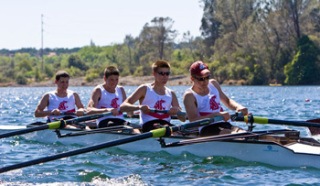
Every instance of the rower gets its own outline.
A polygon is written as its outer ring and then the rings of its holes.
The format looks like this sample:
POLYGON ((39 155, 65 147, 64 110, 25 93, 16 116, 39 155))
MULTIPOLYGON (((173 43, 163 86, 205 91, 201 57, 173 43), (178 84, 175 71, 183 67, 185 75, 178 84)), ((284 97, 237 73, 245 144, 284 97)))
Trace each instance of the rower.
POLYGON ((230 109, 240 112, 244 115, 248 115, 248 109, 235 101, 229 98, 222 90, 218 82, 214 79, 210 79, 211 74, 209 69, 207 65, 201 61, 196 61, 191 65, 189 70, 193 84, 184 94, 183 101, 189 121, 193 121, 200 120, 206 118, 212 118, 215 116, 223 116, 224 120, 222 122, 198 128, 201 136, 214 135, 237 132, 244 131, 238 127, 232 126, 228 121, 230 120, 230 116, 228 112, 224 112, 222 107, 220 103, 221 102, 230 109))
MULTIPOLYGON (((120 106, 120 110, 127 112, 131 112, 135 111, 140 110, 140 124, 142 128, 142 132, 147 132, 153 129, 168 125, 170 125, 171 116, 174 115, 181 111, 177 97, 174 91, 165 86, 168 81, 170 73, 170 64, 166 61, 159 60, 152 64, 152 74, 154 77, 153 83, 148 83, 140 85, 120 106), (153 110, 168 110, 168 113, 155 113, 150 111, 153 110), (139 100, 139 105, 134 104, 139 100)), ((179 118, 179 119, 183 121, 185 120, 184 116, 179 118)))
MULTIPOLYGON (((104 83, 99 85, 95 87, 93 91, 87 107, 88 111, 92 114, 102 113, 111 111, 112 115, 103 117, 96 120, 96 128, 100 128, 117 125, 123 125, 128 123, 124 119, 123 113, 120 110, 120 105, 126 98, 126 93, 123 87, 118 85, 120 73, 116 67, 112 66, 107 66, 104 71, 104 83)), ((128 115, 132 115, 131 113, 127 113, 128 115)))
MULTIPOLYGON (((56 90, 48 92, 43 95, 36 108, 34 113, 35 117, 47 117, 47 122, 50 122, 62 119, 68 119, 73 118, 79 116, 83 116, 86 112, 78 94, 74 91, 68 90, 69 85, 70 75, 65 71, 61 71, 56 72, 55 78, 56 90)), ((77 126, 73 126, 68 125, 67 128, 73 128, 77 126)))

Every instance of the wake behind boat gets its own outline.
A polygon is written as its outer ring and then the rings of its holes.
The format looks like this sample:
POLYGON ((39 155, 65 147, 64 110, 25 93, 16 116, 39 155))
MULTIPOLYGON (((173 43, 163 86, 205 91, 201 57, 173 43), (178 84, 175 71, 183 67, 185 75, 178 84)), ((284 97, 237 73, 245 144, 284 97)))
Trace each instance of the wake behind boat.
MULTIPOLYGON (((130 152, 157 152, 164 151, 173 155, 180 156, 189 153, 200 157, 223 156, 230 157, 249 162, 258 162, 281 167, 309 167, 320 168, 320 143, 312 138, 301 137, 299 131, 293 130, 269 130, 267 131, 260 131, 221 135, 205 137, 200 137, 193 135, 181 135, 184 133, 179 133, 171 137, 150 138, 123 144, 117 145, 118 148, 130 152)), ((60 129, 50 130, 44 130, 22 135, 27 139, 34 140, 41 142, 48 143, 59 142, 65 144, 96 145, 104 142, 121 140, 130 137, 139 136, 139 134, 133 134, 131 127, 121 125, 117 126, 91 130, 60 129)))

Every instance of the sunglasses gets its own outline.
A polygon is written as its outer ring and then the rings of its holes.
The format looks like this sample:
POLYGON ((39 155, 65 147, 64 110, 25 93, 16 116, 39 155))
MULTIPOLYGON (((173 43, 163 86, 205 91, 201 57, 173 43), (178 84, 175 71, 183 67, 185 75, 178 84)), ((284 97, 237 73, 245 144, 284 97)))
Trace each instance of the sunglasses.
POLYGON ((169 76, 170 75, 170 71, 166 72, 157 72, 159 75, 166 76, 164 75, 169 76))
POLYGON ((203 81, 211 79, 210 78, 210 76, 204 77, 196 77, 194 76, 192 77, 199 81, 203 81))

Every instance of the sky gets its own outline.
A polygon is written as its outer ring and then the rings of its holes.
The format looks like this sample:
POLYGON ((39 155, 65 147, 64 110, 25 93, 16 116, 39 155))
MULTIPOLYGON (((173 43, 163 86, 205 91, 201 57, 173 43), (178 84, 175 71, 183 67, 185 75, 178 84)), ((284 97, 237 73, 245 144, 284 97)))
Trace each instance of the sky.
POLYGON ((102 46, 111 45, 117 43, 122 43, 126 35, 137 37, 146 23, 150 23, 153 18, 158 17, 170 17, 174 22, 173 29, 177 30, 179 34, 177 40, 181 39, 183 33, 190 31, 192 36, 199 36, 202 14, 202 3, 198 0, 0 0, 0 49, 7 49, 11 50, 31 47, 40 49, 42 45, 41 38, 43 32, 43 48, 70 48, 88 46, 92 40, 98 46, 102 46))

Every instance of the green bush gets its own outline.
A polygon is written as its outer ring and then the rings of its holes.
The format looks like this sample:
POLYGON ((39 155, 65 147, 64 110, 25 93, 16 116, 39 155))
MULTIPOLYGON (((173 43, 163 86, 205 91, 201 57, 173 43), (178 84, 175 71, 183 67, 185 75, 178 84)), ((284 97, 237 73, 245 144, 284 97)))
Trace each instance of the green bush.
POLYGON ((85 80, 85 81, 90 82, 91 82, 95 79, 99 78, 99 74, 97 73, 92 72, 87 74, 86 73, 85 80))
POLYGON ((18 74, 20 75, 17 75, 16 79, 16 83, 22 85, 26 85, 28 82, 27 78, 22 74, 18 74))

